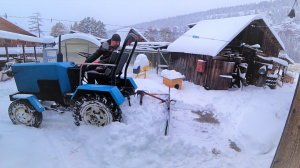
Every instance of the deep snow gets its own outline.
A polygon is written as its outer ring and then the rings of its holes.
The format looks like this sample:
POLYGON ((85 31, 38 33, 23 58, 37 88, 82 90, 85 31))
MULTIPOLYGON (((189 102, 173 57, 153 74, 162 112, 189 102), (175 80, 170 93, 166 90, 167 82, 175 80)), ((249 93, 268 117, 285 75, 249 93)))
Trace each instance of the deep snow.
MULTIPOLYGON (((121 168, 138 168, 142 167, 159 168, 189 168, 198 167, 214 168, 218 167, 235 168, 265 168, 269 167, 276 149, 290 106, 296 84, 285 84, 275 90, 250 86, 241 89, 226 91, 208 91, 201 87, 185 81, 182 90, 171 89, 171 98, 177 101, 171 105, 171 123, 169 136, 164 136, 164 130, 166 106, 159 101, 148 97, 144 98, 143 106, 139 106, 139 97, 132 97, 132 104, 131 108, 126 101, 122 106, 124 117, 124 123, 115 122, 105 127, 97 127, 85 125, 78 127, 74 125, 71 112, 61 113, 49 111, 43 113, 44 121, 39 129, 18 125, 13 125, 8 117, 7 110, 10 103, 8 95, 17 91, 14 80, 0 82, 0 168, 14 168, 18 167, 27 168, 83 168, 121 168), (212 113, 219 123, 204 123, 198 121, 199 115, 194 112, 212 113), (230 142, 234 142, 241 151, 239 152, 230 147, 230 142)), ((135 79, 140 89, 158 93, 168 93, 168 88, 162 84, 162 78, 151 71, 147 79, 135 79)))

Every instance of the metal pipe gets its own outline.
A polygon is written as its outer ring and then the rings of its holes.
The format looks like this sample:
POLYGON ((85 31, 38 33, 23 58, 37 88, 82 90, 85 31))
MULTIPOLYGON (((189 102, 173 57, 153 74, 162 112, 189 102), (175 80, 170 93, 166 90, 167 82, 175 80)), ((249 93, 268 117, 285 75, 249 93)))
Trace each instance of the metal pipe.
POLYGON ((35 60, 37 63, 37 55, 36 50, 36 46, 34 46, 34 54, 35 60))
POLYGON ((22 47, 23 53, 23 62, 25 63, 26 62, 25 51, 25 45, 23 43, 22 47))
POLYGON ((7 63, 9 61, 9 57, 7 44, 6 46, 5 44, 5 48, 7 59, 7 63))
POLYGON ((58 49, 59 49, 57 56, 57 62, 63 62, 63 54, 61 52, 61 35, 59 35, 59 45, 58 49))

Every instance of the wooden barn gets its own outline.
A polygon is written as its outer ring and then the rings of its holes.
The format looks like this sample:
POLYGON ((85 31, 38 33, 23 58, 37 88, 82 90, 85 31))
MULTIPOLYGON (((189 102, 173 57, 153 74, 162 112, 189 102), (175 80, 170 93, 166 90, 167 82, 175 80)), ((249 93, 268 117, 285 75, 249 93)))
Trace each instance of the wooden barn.
POLYGON ((244 16, 211 20, 204 20, 192 25, 192 28, 168 46, 168 50, 170 53, 170 69, 174 69, 184 74, 187 80, 200 85, 208 89, 227 89, 235 84, 239 87, 250 84, 258 86, 265 86, 271 79, 271 83, 277 80, 274 76, 281 76, 286 71, 288 63, 278 57, 279 52, 284 49, 284 45, 276 33, 273 31, 264 18, 258 15, 244 16), (268 79, 269 75, 272 78, 268 79))

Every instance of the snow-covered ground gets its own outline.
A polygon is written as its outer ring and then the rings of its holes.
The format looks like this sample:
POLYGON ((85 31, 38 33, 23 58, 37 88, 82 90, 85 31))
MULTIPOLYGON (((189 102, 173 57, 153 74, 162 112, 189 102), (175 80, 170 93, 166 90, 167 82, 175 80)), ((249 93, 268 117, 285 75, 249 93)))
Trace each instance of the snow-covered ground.
MULTIPOLYGON (((169 135, 164 137, 166 106, 159 101, 149 97, 145 97, 142 106, 139 105, 139 97, 132 97, 132 107, 126 101, 122 106, 124 117, 124 123, 115 122, 105 127, 97 127, 85 125, 78 127, 73 124, 72 112, 67 112, 62 114, 51 111, 43 112, 44 121, 39 129, 20 125, 13 125, 8 117, 7 110, 10 103, 8 95, 17 91, 14 80, 5 81, 0 83, 0 168, 84 168, 149 168, 197 168, 201 167, 210 168, 265 168, 269 167, 276 149, 290 107, 296 84, 285 84, 275 90, 250 86, 238 90, 222 91, 208 91, 201 87, 185 81, 182 90, 171 89, 171 98, 175 100, 171 107, 171 122, 169 135)), ((136 79, 139 88, 155 93, 168 93, 168 88, 162 84, 162 78, 151 72, 147 79, 136 79)))

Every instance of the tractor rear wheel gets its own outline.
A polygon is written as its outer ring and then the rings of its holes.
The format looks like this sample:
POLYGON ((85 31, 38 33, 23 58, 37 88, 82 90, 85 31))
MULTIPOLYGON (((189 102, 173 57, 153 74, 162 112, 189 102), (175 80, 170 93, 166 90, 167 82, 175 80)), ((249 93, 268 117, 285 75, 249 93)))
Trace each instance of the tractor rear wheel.
POLYGON ((32 105, 25 100, 16 100, 12 102, 9 107, 8 112, 10 118, 14 125, 15 124, 23 124, 27 126, 30 126, 38 128, 39 127, 41 123, 43 118, 42 113, 38 112, 34 109, 32 105))

